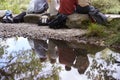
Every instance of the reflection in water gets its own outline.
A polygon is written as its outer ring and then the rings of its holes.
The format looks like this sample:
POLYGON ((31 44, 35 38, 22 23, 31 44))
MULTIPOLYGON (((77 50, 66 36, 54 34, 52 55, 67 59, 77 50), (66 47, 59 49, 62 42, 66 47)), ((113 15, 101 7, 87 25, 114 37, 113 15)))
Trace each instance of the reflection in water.
POLYGON ((10 80, 14 79, 16 80, 20 79, 44 80, 83 80, 117 80, 115 79, 120 80, 120 54, 118 53, 116 53, 107 48, 99 52, 96 50, 94 50, 97 51, 96 55, 95 53, 93 54, 94 51, 92 51, 93 49, 88 48, 88 46, 78 46, 81 45, 77 43, 77 45, 73 43, 62 41, 50 39, 46 41, 47 40, 43 40, 29 39, 20 37, 18 38, 0 39, 0 79, 3 80, 10 80))
POLYGON ((42 78, 46 78, 47 80, 47 78, 51 80, 53 79, 57 79, 58 78, 57 73, 57 71, 59 67, 54 67, 57 65, 51 65, 46 62, 47 63, 41 64, 41 63, 39 59, 39 56, 33 53, 35 52, 31 50, 34 50, 34 48, 30 46, 28 41, 27 38, 18 37, 20 38, 18 38, 1 39, 0 40, 0 53, 1 51, 0 56, 0 80, 17 80, 24 79, 31 80, 35 79, 33 80, 38 80, 38 79, 42 80, 42 78))
POLYGON ((38 54, 39 57, 41 62, 44 62, 47 58, 46 54, 47 50, 47 45, 46 41, 42 40, 33 40, 34 44, 34 50, 36 54, 38 54))
POLYGON ((69 47, 65 41, 60 41, 56 40, 58 41, 53 40, 54 43, 56 43, 58 50, 59 57, 59 61, 60 63, 65 65, 65 70, 70 71, 71 69, 71 67, 77 68, 78 72, 81 74, 83 74, 87 68, 89 64, 88 58, 87 55, 87 50, 83 49, 76 48, 72 48, 70 45, 69 47))
POLYGON ((56 45, 51 41, 50 40, 48 45, 46 40, 42 40, 32 39, 34 40, 28 39, 29 43, 32 43, 31 46, 33 50, 39 57, 41 62, 45 62, 47 59, 48 57, 50 61, 51 64, 52 62, 52 64, 56 62, 56 58, 58 57, 56 49, 56 45))
POLYGON ((116 53, 107 48, 102 51, 97 53, 96 53, 94 57, 92 58, 91 59, 91 64, 87 72, 86 73, 88 76, 89 77, 94 80, 99 80, 97 79, 102 80, 120 80, 120 62, 119 64, 120 60, 120 54, 118 53, 116 53))

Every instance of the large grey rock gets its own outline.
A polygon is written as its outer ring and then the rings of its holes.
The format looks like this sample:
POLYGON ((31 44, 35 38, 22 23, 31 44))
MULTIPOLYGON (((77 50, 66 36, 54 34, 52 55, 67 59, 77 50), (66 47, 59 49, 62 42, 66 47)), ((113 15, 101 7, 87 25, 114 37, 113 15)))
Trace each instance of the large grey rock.
POLYGON ((86 14, 79 14, 75 13, 73 14, 68 16, 68 18, 66 24, 69 28, 86 28, 89 21, 89 16, 86 14))
POLYGON ((6 11, 7 10, 0 10, 0 22, 1 20, 4 15, 6 11))
POLYGON ((34 24, 38 23, 39 20, 41 16, 41 14, 27 14, 24 18, 24 22, 27 23, 36 23, 34 24))

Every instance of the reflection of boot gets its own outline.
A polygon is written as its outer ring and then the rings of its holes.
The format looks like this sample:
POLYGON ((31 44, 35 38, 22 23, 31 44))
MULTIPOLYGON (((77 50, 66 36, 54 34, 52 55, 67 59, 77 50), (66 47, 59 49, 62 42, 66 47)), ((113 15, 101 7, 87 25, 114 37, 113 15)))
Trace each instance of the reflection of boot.
POLYGON ((76 61, 74 65, 74 67, 78 69, 78 71, 80 74, 84 74, 84 73, 88 67, 89 65, 89 61, 87 55, 86 56, 82 55, 78 55, 80 56, 77 56, 76 61))
POLYGON ((51 57, 50 62, 52 64, 54 64, 56 61, 56 59, 52 59, 51 57))
POLYGON ((40 58, 41 63, 42 62, 45 62, 47 58, 40 58))
POLYGON ((69 66, 65 65, 65 69, 66 71, 70 71, 71 70, 71 66, 69 66))

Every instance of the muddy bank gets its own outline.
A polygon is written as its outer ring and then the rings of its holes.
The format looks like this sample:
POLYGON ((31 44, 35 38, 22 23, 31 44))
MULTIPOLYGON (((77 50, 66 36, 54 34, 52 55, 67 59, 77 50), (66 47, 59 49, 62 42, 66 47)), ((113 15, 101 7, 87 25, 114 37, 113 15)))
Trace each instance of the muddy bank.
MULTIPOLYGON (((16 36, 20 36, 25 37, 37 39, 48 39, 50 38, 60 40, 71 41, 73 41, 85 44, 90 44, 100 46, 108 46, 104 44, 104 39, 92 38, 87 38, 84 36, 87 32, 87 30, 77 29, 56 29, 58 30, 48 28, 48 26, 38 26, 35 24, 22 23, 16 24, 10 24, 0 23, 0 37, 3 38, 16 36)), ((119 49, 120 49, 120 45, 115 45, 111 46, 119 49)))

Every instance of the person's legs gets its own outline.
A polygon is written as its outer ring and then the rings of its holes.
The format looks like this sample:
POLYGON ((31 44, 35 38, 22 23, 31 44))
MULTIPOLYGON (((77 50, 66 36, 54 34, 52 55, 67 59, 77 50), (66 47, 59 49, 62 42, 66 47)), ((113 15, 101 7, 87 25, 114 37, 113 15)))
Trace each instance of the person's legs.
POLYGON ((90 6, 89 5, 84 7, 82 7, 79 5, 76 6, 76 11, 75 12, 82 14, 88 14, 90 10, 90 6))
POLYGON ((26 12, 23 12, 13 18, 13 22, 16 23, 24 22, 24 17, 26 14, 26 12))

